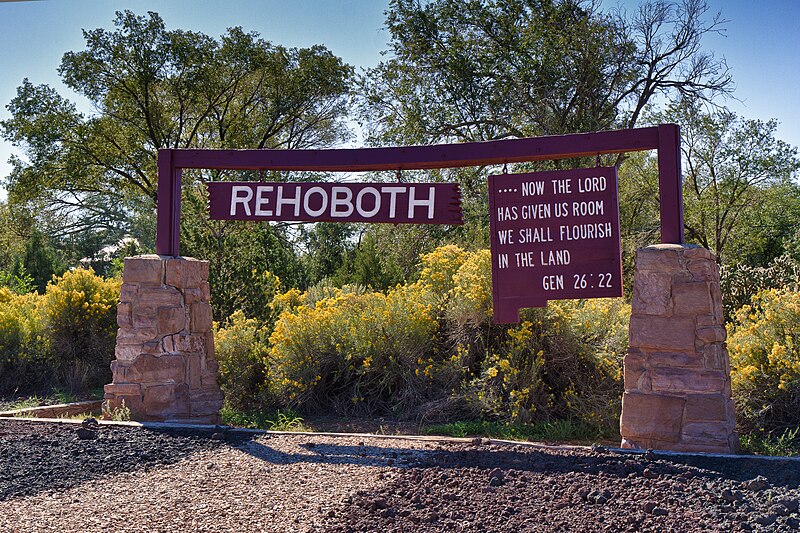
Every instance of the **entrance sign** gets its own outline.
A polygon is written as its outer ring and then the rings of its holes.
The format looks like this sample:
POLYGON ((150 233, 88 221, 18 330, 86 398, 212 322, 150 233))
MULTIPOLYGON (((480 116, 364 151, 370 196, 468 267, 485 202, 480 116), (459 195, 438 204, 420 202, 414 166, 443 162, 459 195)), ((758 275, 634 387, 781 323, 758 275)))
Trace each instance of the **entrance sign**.
POLYGON ((680 133, 677 124, 662 124, 653 127, 541 137, 452 144, 377 148, 290 150, 228 150, 160 149, 158 155, 158 210, 156 251, 159 255, 176 257, 180 255, 181 174, 184 169, 259 170, 342 172, 389 171, 495 165, 519 162, 553 160, 648 150, 658 150, 659 188, 662 243, 683 244, 683 211, 681 191, 680 152, 680 133))
POLYGON ((298 221, 309 222, 349 222, 431 224, 463 224, 459 189, 459 185, 454 183, 423 184, 419 183, 341 183, 287 182, 272 183, 257 182, 208 182, 210 219, 221 220, 298 221))
POLYGON ((546 306, 547 300, 622 296, 622 274, 616 167, 592 168, 522 174, 505 174, 489 176, 490 239, 492 255, 492 265, 494 322, 499 323, 519 322, 519 308, 546 306))

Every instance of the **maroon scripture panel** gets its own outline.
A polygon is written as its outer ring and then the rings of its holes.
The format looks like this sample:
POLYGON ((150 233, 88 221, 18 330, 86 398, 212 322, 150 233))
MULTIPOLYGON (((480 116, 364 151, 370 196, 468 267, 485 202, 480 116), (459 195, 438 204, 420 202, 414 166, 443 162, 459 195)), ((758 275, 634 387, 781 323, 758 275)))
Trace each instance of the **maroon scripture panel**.
POLYGON ((592 168, 522 174, 505 174, 489 176, 490 237, 492 257, 494 319, 496 323, 519 322, 519 308, 545 306, 547 300, 622 296, 622 272, 616 167, 598 167, 592 168))
POLYGON ((220 220, 240 220, 330 222, 368 222, 428 224, 463 224, 458 184, 380 183, 241 182, 208 182, 210 218, 220 220))

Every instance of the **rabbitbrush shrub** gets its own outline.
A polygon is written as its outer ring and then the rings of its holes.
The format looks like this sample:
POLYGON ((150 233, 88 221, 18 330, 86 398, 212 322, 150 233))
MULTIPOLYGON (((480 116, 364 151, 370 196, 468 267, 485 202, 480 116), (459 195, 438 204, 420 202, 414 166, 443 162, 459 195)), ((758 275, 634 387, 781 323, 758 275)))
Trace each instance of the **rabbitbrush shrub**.
POLYGON ((282 313, 270 338, 269 366, 273 391, 287 406, 305 411, 324 409, 347 413, 404 413, 414 408, 432 390, 430 380, 418 370, 434 346, 438 325, 431 313, 432 302, 427 298, 428 293, 413 285, 398 287, 386 293, 337 292, 310 305, 291 307, 282 313))
POLYGON ((47 340, 44 334, 37 308, 40 296, 34 293, 22 295, 18 295, 5 288, 0 288, 0 393, 5 394, 34 390, 43 386, 52 378, 47 340))
POLYGON ((728 346, 731 363, 731 374, 733 393, 739 424, 744 432, 763 431, 780 433, 787 428, 800 427, 800 291, 781 289, 769 289, 756 294, 749 305, 744 306, 736 312, 734 322, 728 325, 728 346))
POLYGON ((40 311, 44 329, 49 340, 50 350, 59 379, 69 390, 85 390, 111 382, 110 364, 113 359, 117 327, 116 315, 121 283, 120 279, 105 279, 96 275, 92 269, 74 269, 49 283, 40 302, 40 311))

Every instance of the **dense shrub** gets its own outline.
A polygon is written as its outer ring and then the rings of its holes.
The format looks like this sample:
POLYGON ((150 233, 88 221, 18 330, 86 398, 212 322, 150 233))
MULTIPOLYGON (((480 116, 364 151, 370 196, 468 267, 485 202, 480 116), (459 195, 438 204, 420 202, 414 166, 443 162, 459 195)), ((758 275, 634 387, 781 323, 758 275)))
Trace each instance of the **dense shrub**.
POLYGON ((415 290, 416 286, 401 286, 386 293, 341 292, 308 305, 300 305, 281 314, 270 340, 269 364, 274 392, 287 406, 305 411, 324 408, 346 413, 404 413, 413 409, 436 387, 431 387, 431 375, 424 373, 425 364, 432 350, 438 325, 431 313, 431 302, 426 299, 427 292, 415 290))
POLYGON ((327 410, 350 413, 424 417, 427 421, 442 420, 455 416, 479 416, 517 422, 526 422, 570 418, 599 426, 616 427, 619 414, 623 356, 627 346, 627 324, 631 308, 620 299, 552 303, 548 308, 523 311, 523 324, 512 326, 492 325, 491 258, 488 249, 469 253, 455 246, 445 246, 421 257, 421 272, 418 282, 399 286, 385 293, 367 291, 362 287, 317 286, 304 293, 293 289, 274 298, 272 308, 281 313, 271 337, 268 359, 270 391, 282 406, 308 411, 327 410))
POLYGON ((119 300, 120 280, 116 279, 107 280, 94 274, 92 269, 76 269, 67 272, 49 284, 41 302, 41 312, 45 330, 50 340, 51 353, 64 384, 70 389, 86 389, 100 386, 111 381, 110 364, 113 358, 117 326, 116 313, 119 300))
POLYGON ((6 394, 18 392, 23 392, 43 386, 51 379, 50 362, 47 340, 42 330, 37 307, 39 296, 35 294, 18 295, 5 288, 0 288, 0 393, 6 394))
POLYGON ((237 311, 225 321, 224 328, 215 323, 215 351, 219 366, 218 381, 225 395, 225 401, 230 407, 243 411, 251 411, 267 407, 271 404, 268 392, 268 375, 266 363, 267 358, 269 330, 259 323, 256 319, 246 318, 242 311, 237 311))
POLYGON ((62 277, 53 279, 42 296, 35 293, 17 295, 6 289, 0 289, 0 371, 0 387, 4 392, 23 391, 59 387, 74 391, 85 390, 111 382, 110 363, 113 359, 116 330, 116 309, 119 298, 119 280, 106 280, 97 276, 90 270, 77 269, 66 273, 62 277))
POLYGON ((756 294, 750 303, 736 312, 734 322, 728 325, 728 342, 732 371, 731 375, 734 398, 740 425, 745 432, 757 430, 778 431, 800 425, 800 291, 781 289, 769 289, 756 294))

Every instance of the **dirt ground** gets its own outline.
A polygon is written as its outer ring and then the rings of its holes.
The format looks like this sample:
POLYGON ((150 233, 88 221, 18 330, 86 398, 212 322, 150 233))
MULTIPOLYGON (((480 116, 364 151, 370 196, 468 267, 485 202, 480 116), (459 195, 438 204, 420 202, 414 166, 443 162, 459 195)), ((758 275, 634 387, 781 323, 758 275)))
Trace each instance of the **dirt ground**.
POLYGON ((70 425, 0 419, 0 531, 230 531, 489 531, 790 531, 800 528, 800 461, 789 459, 730 458, 623 453, 601 447, 573 449, 499 443, 484 438, 464 441, 316 435, 245 435, 235 432, 165 432, 126 427, 70 425))

